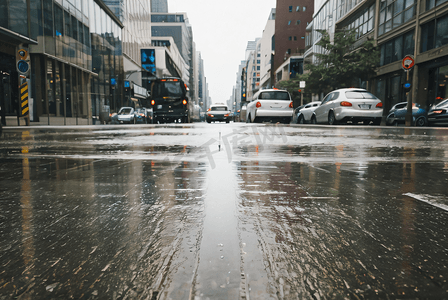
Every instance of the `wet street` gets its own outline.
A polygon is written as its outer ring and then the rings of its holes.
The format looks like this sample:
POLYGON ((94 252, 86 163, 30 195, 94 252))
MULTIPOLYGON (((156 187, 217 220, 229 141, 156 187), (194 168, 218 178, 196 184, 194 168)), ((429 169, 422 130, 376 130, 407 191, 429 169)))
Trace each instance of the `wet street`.
POLYGON ((145 125, 53 127, 5 127, 0 141, 0 299, 192 299, 448 299, 448 129, 360 126, 270 125, 237 123, 217 124, 196 123, 185 125, 145 125))

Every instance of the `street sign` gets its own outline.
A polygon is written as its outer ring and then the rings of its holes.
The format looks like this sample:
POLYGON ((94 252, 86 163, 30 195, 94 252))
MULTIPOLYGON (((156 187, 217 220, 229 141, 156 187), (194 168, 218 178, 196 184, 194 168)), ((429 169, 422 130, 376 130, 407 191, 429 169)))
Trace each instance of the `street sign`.
POLYGON ((21 60, 22 59, 24 60, 28 58, 28 52, 24 49, 20 49, 19 51, 18 49, 18 54, 21 60))
POLYGON ((414 58, 412 55, 407 55, 403 58, 402 63, 402 68, 406 71, 408 71, 412 69, 415 63, 414 58))
POLYGON ((299 86, 301 89, 305 88, 306 84, 306 82, 304 81, 300 81, 299 86))
POLYGON ((25 81, 20 87, 20 91, 21 107, 21 116, 25 116, 28 115, 29 111, 28 100, 28 85, 25 81))
POLYGON ((27 61, 23 60, 19 60, 17 63, 17 70, 18 70, 20 74, 25 75, 28 73, 29 69, 29 63, 27 61))

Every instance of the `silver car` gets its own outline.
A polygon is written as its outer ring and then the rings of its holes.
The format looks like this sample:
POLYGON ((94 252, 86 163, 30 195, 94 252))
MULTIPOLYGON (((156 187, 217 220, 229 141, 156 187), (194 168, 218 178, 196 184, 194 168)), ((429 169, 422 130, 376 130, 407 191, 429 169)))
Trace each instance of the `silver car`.
POLYGON ((375 96, 364 89, 350 88, 348 89, 339 89, 331 92, 324 98, 319 107, 315 109, 311 119, 311 123, 323 123, 332 125, 350 122, 355 124, 361 122, 368 124, 372 123, 378 126, 381 122, 382 116, 382 102, 375 96))
POLYGON ((289 94, 286 90, 270 89, 258 91, 254 96, 251 102, 247 104, 246 113, 246 122, 250 123, 267 121, 272 122, 281 121, 285 123, 290 123, 293 112, 293 103, 289 94))
POLYGON ((298 109, 296 109, 293 118, 293 122, 291 123, 303 124, 310 123, 313 113, 321 103, 321 101, 315 101, 304 105, 298 109))
POLYGON ((130 107, 121 107, 117 115, 118 122, 121 124, 126 123, 135 123, 134 108, 130 107))

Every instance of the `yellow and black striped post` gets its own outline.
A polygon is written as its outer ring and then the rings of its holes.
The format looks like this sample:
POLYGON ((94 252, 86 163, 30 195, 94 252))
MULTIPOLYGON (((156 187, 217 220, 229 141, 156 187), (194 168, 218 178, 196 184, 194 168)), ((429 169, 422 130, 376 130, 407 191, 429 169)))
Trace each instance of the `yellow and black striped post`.
POLYGON ((28 83, 24 82, 20 87, 21 111, 21 116, 27 116, 29 112, 28 99, 28 83))

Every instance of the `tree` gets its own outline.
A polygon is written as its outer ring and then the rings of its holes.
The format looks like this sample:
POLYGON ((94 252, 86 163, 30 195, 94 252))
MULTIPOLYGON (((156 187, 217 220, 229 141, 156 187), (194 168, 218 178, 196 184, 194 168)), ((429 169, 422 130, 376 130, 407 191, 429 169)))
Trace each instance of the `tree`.
POLYGON ((318 64, 305 64, 305 70, 310 71, 305 74, 278 84, 279 87, 295 90, 299 90, 299 82, 303 80, 306 81, 306 88, 307 92, 320 94, 321 92, 325 94, 335 89, 354 86, 354 83, 360 79, 365 80, 374 75, 379 61, 379 51, 372 40, 367 40, 361 45, 355 49, 356 41, 356 31, 352 30, 348 31, 342 30, 335 33, 334 38, 334 43, 331 42, 330 36, 327 31, 318 31, 323 35, 317 44, 322 48, 323 53, 316 53, 318 64))

